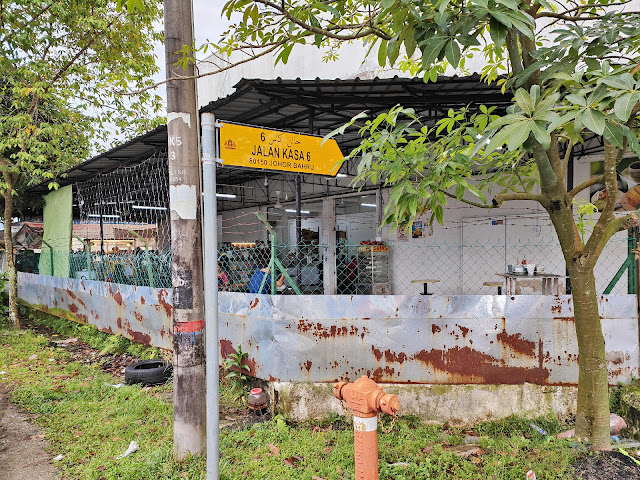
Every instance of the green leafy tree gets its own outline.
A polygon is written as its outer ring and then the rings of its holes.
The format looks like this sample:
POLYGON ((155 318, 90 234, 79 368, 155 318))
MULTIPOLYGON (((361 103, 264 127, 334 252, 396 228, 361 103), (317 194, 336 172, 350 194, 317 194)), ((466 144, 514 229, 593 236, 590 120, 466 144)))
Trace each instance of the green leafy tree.
POLYGON ((14 210, 14 200, 26 186, 55 178, 55 174, 84 159, 96 142, 105 142, 114 132, 121 137, 131 136, 158 124, 159 98, 146 92, 134 97, 122 96, 116 92, 134 87, 142 88, 152 83, 150 77, 157 69, 153 52, 153 43, 162 37, 154 32, 153 25, 161 16, 160 1, 152 0, 140 14, 132 15, 108 0, 17 0, 12 2, 0 2, 0 68, 3 73, 0 83, 0 191, 4 205, 5 243, 9 276, 10 319, 14 325, 19 325, 16 299, 17 287, 10 225, 14 210))
POLYGON ((450 112, 436 123, 421 122, 412 111, 399 106, 372 120, 357 117, 340 130, 358 124, 364 140, 348 157, 360 158, 357 181, 381 182, 391 188, 385 223, 399 227, 408 226, 417 215, 429 212, 432 221, 444 222, 444 206, 451 197, 481 207, 498 207, 509 200, 533 200, 546 209, 557 232, 571 281, 579 352, 579 388, 576 433, 591 442, 594 450, 610 450, 607 368, 595 286, 594 267, 605 245, 615 233, 638 224, 638 214, 614 215, 617 193, 616 166, 628 149, 639 155, 638 128, 640 105, 640 13, 629 11, 626 1, 590 0, 559 2, 524 0, 372 0, 310 1, 230 0, 223 10, 231 18, 239 18, 224 35, 217 47, 224 52, 270 49, 277 53, 277 61, 287 61, 295 45, 308 44, 329 48, 329 58, 341 42, 362 39, 383 66, 398 64, 435 82, 448 66, 464 74, 469 59, 481 56, 483 80, 497 82, 513 95, 513 104, 503 113, 490 106, 474 106, 450 112), (604 137, 604 173, 567 190, 567 167, 574 146, 594 136, 604 137), (575 196, 595 184, 604 184, 607 195, 600 215, 588 235, 581 235, 572 207, 575 196))

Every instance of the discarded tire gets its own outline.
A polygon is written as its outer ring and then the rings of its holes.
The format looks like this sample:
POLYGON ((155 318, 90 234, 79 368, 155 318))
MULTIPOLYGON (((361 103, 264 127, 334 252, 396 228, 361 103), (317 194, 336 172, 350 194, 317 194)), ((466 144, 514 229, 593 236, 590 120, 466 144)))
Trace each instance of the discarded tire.
POLYGON ((168 361, 160 359, 144 360, 133 363, 124 368, 125 384, 135 384, 139 383, 145 385, 157 385, 165 383, 172 376, 172 365, 168 361))

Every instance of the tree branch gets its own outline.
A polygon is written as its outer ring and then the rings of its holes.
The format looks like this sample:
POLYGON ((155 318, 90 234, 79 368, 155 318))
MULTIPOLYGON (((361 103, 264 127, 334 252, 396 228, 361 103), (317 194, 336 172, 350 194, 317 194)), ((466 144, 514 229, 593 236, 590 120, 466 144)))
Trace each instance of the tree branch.
MULTIPOLYGON (((73 66, 83 53, 87 51, 96 41, 101 35, 97 32, 93 32, 88 43, 83 46, 54 76, 48 83, 48 86, 44 89, 46 93, 52 85, 72 66, 73 66)), ((116 20, 121 15, 119 15, 108 23, 103 30, 104 32, 108 32, 116 20)))
MULTIPOLYGON (((621 231, 640 225, 640 222, 638 216, 640 214, 640 210, 639 210, 624 216, 615 218, 608 222, 596 244, 591 247, 594 251, 589 252, 590 257, 589 261, 595 264, 601 253, 612 236, 621 231)), ((592 242, 590 237, 587 247, 592 242)), ((585 253, 587 250, 585 247, 585 253)))
MULTIPOLYGON (((600 245, 609 229, 608 225, 613 217, 613 213, 617 200, 618 189, 617 188, 617 173, 616 168, 617 148, 605 139, 604 146, 604 183, 607 194, 604 207, 600 216, 586 245, 584 251, 587 256, 592 258, 592 261, 597 261, 597 252, 601 251, 600 245)), ((606 242, 613 232, 603 241, 606 242)))
POLYGON ((570 160, 574 144, 573 140, 569 140, 569 142, 567 145, 567 149, 564 156, 562 170, 564 176, 568 169, 568 164, 570 160))
POLYGON ((475 202, 468 200, 463 199, 465 198, 458 198, 454 195, 444 190, 439 189, 439 191, 449 197, 467 204, 481 208, 489 209, 495 207, 495 205, 491 204, 484 204, 475 202))
MULTIPOLYGON (((579 5, 573 8, 567 9, 560 13, 567 14, 579 10, 583 9, 596 8, 601 8, 605 5, 599 4, 587 4, 579 5)), ((629 0, 622 2, 610 3, 606 4, 606 7, 617 6, 623 6, 631 3, 631 0, 629 0)))
POLYGON ((282 41, 274 45, 270 48, 258 54, 234 63, 230 63, 226 66, 213 71, 201 74, 189 76, 179 76, 155 83, 142 89, 131 92, 119 91, 114 92, 126 96, 136 95, 157 87, 174 81, 178 81, 196 79, 220 73, 268 54, 287 42, 287 40, 282 40, 282 41))
POLYGON ((493 206, 500 207, 505 201, 520 200, 529 200, 536 201, 544 206, 546 202, 546 198, 542 195, 525 192, 515 192, 511 193, 498 194, 494 197, 493 202, 493 206))
POLYGON ((517 38, 517 33, 515 36, 510 29, 506 37, 506 44, 513 73, 515 75, 523 71, 523 67, 521 62, 520 55, 517 38))
MULTIPOLYGON (((17 26, 10 31, 8 36, 4 36, 0 41, 2 43, 9 41, 13 35, 17 32, 23 31, 31 25, 51 7, 56 2, 51 2, 43 7, 30 18, 30 20, 21 25, 17 26)), ((1 24, 5 23, 4 22, 4 5, 0 2, 0 16, 1 24)))
MULTIPOLYGON (((370 27, 351 35, 342 35, 336 34, 328 30, 308 24, 297 18, 293 15, 285 8, 268 0, 254 0, 254 2, 259 3, 272 8, 279 12, 286 18, 295 24, 310 32, 323 35, 327 37, 339 40, 352 40, 364 37, 373 34, 385 40, 391 40, 391 36, 376 29, 370 27)), ((365 24, 362 25, 364 28, 365 24)))
POLYGON ((569 204, 577 194, 586 189, 594 185, 603 184, 605 180, 603 175, 597 175, 599 176, 592 177, 586 181, 580 184, 567 193, 567 200, 569 204))
POLYGON ((558 144, 556 135, 552 132, 550 136, 551 138, 550 149, 549 147, 548 155, 551 166, 555 173, 558 179, 563 182, 564 180, 564 172, 563 167, 558 148, 558 144))
POLYGON ((540 184, 543 191, 546 187, 550 187, 558 182, 558 178, 552 166, 547 153, 537 141, 533 141, 533 154, 540 177, 540 184))
MULTIPOLYGON (((592 21, 604 19, 606 17, 603 15, 597 15, 583 16, 581 15, 571 16, 550 12, 542 12, 536 15, 538 19, 543 17, 550 18, 554 18, 560 20, 571 22, 586 21, 592 21)), ((640 11, 633 11, 629 12, 621 12, 627 15, 636 14, 640 14, 640 11)))

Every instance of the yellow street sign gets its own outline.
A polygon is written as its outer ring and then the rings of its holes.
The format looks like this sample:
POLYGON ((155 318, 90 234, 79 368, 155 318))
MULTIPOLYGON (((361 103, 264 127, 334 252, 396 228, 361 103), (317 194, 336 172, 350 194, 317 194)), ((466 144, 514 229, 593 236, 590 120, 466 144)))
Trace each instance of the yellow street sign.
POLYGON ((220 154, 224 165, 238 166, 251 168, 334 176, 338 173, 339 167, 338 162, 344 157, 334 139, 327 140, 322 146, 323 137, 272 130, 256 127, 227 123, 223 122, 220 131, 220 154))

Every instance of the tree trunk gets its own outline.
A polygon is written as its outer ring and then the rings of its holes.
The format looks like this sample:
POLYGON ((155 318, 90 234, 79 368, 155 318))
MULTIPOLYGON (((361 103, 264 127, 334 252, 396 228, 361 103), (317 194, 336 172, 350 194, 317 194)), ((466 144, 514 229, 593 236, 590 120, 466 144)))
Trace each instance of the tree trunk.
POLYGON ((4 214, 4 228, 5 252, 8 275, 9 299, 9 315, 10 321, 16 328, 20 328, 20 322, 18 314, 17 299, 17 274, 15 266, 15 261, 11 229, 13 210, 13 203, 12 188, 8 188, 3 195, 5 203, 4 214))
POLYGON ((579 351, 579 358, 578 401, 576 419, 576 436, 592 442, 591 450, 611 450, 609 426, 608 376, 605 355, 605 344, 600 320, 593 267, 569 268, 574 306, 576 333, 579 351))

